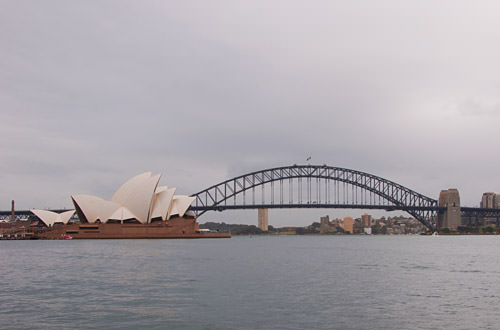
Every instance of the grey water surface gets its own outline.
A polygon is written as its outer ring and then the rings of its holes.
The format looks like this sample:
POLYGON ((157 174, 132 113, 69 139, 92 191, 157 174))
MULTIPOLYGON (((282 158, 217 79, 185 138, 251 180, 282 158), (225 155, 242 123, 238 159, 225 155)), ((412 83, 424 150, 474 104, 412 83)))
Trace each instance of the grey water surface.
POLYGON ((259 237, 253 236, 228 239, 180 240, 84 240, 50 241, 0 241, 0 328, 62 329, 311 329, 500 329, 500 236, 323 236, 259 237))

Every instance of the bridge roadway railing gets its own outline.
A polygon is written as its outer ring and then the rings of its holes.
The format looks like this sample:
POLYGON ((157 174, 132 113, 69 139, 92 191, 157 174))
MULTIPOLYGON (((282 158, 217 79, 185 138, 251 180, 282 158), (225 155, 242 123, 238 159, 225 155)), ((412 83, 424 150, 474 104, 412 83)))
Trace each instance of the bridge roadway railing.
POLYGON ((461 207, 461 213, 462 217, 466 217, 487 218, 496 218, 500 217, 500 209, 487 208, 467 207, 461 207))
MULTIPOLYGON (((356 204, 296 204, 263 204, 229 205, 221 205, 203 206, 199 207, 191 205, 190 210, 195 211, 219 211, 241 209, 278 208, 327 208, 350 209, 376 209, 389 211, 404 210, 402 207, 394 205, 378 205, 356 204)), ((15 210, 15 217, 25 219, 31 217, 35 218, 36 216, 29 210, 15 210)), ((10 219, 11 215, 11 211, 0 211, 0 220, 10 219)), ((429 210, 428 207, 411 206, 407 209, 418 210, 429 210)), ((60 213, 66 211, 68 209, 57 209, 49 211, 60 213)), ((436 211, 444 211, 445 208, 434 207, 430 209, 436 211)), ((500 215, 500 209, 498 209, 498 215, 500 215)), ((465 208, 468 209, 472 209, 477 210, 474 208, 465 208)))
POLYGON ((191 206, 190 210, 198 212, 201 211, 218 211, 244 209, 260 209, 264 208, 273 209, 302 208, 325 208, 348 209, 376 209, 388 211, 395 211, 399 210, 404 211, 408 210, 421 211, 427 211, 429 210, 438 212, 443 211, 447 208, 431 207, 410 206, 404 208, 397 205, 379 205, 357 204, 300 204, 296 203, 294 204, 257 204, 225 205, 199 206, 191 206))
MULTIPOLYGON (((255 204, 251 205, 223 205, 201 206, 202 207, 192 206, 190 209, 194 211, 220 211, 236 209, 248 209, 271 208, 328 208, 351 209, 376 209, 390 211, 400 210, 402 211, 406 210, 399 206, 389 205, 378 205, 356 204, 273 204, 255 204)), ((500 217, 500 209, 494 209, 470 207, 461 207, 461 212, 462 216, 473 217, 500 217)), ((23 219, 36 216, 29 210, 15 210, 15 217, 23 219)), ((446 208, 440 207, 427 207, 411 206, 405 208, 415 210, 430 210, 438 212, 446 211, 446 208)), ((11 211, 0 211, 0 220, 10 219, 11 215, 11 211)), ((68 209, 56 209, 51 211, 59 213, 66 211, 68 209)))

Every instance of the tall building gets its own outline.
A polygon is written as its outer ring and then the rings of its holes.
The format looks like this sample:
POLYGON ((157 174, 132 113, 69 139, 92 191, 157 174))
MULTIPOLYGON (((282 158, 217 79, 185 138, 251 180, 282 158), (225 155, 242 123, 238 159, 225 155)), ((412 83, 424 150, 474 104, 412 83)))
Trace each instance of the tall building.
POLYGON ((329 230, 330 232, 330 224, 329 217, 327 214, 326 216, 320 217, 320 233, 323 234, 328 232, 329 230))
POLYGON ((497 208, 498 203, 497 199, 497 195, 493 192, 485 192, 484 194, 483 192, 482 198, 480 203, 480 207, 483 208, 497 208))
POLYGON ((361 221, 364 228, 369 228, 371 227, 373 222, 372 220, 372 216, 366 213, 361 216, 361 221))
POLYGON ((352 217, 345 217, 343 221, 343 228, 345 232, 350 232, 351 234, 354 233, 354 221, 352 217))
POLYGON ((268 231, 268 210, 267 208, 265 209, 258 209, 258 228, 264 231, 268 231))

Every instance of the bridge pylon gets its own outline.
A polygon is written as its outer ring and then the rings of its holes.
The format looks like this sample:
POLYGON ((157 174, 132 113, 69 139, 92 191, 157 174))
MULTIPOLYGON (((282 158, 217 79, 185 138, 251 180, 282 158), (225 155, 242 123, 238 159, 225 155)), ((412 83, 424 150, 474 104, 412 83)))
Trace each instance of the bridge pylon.
POLYGON ((259 208, 258 211, 258 228, 264 231, 268 231, 268 209, 266 208, 259 208))
POLYGON ((447 228, 451 230, 456 230, 461 224, 461 213, 460 200, 459 193, 457 189, 450 189, 446 190, 441 190, 439 197, 439 202, 438 206, 441 208, 446 208, 443 210, 438 212, 438 229, 447 228))

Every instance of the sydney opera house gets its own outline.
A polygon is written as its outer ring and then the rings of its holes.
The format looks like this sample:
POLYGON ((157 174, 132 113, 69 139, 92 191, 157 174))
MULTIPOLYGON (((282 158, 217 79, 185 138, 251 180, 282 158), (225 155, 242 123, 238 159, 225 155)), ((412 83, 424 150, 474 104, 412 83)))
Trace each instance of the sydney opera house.
POLYGON ((217 237, 230 237, 230 234, 216 233, 208 233, 200 230, 194 214, 188 209, 195 198, 183 195, 175 195, 176 188, 169 188, 165 186, 158 186, 161 175, 153 175, 150 171, 133 177, 120 186, 109 200, 90 195, 75 195, 71 196, 75 209, 59 213, 43 210, 31 210, 46 225, 47 229, 39 234, 39 238, 60 238, 69 236, 73 238, 194 238, 217 237), (79 223, 68 223, 75 211, 79 219, 79 223))

